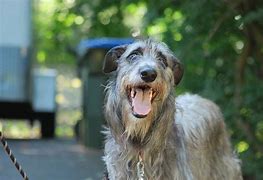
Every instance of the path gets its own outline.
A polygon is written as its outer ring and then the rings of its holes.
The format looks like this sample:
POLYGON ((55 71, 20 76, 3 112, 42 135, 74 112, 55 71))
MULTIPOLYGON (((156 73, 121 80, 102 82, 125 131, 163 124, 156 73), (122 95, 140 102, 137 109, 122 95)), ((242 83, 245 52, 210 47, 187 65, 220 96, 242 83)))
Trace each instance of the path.
MULTIPOLYGON (((94 150, 89 150, 80 145, 74 140, 66 140, 57 139, 53 140, 8 140, 8 143, 18 161, 22 166, 24 170, 28 175, 30 180, 93 180, 102 179, 103 171, 103 163, 101 159, 102 155, 102 151, 94 150)), ((18 180, 22 179, 20 175, 11 162, 8 158, 1 145, 0 148, 0 180, 18 180)))

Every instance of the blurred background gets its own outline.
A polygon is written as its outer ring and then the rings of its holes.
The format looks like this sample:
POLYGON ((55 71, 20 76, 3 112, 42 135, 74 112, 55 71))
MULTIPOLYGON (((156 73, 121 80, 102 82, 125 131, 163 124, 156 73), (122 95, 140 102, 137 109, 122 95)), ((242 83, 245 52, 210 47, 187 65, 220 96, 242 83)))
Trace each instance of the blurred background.
POLYGON ((102 149, 102 138, 99 132, 101 126, 104 122, 101 107, 103 103, 103 86, 106 78, 100 72, 103 56, 108 49, 118 44, 130 42, 139 37, 151 37, 166 42, 185 66, 185 72, 183 80, 177 90, 177 94, 188 92, 196 93, 213 100, 220 106, 224 114, 233 145, 242 161, 243 174, 245 179, 263 179, 263 41, 263 1, 257 0, 238 0, 234 1, 222 0, 217 1, 199 0, 158 0, 154 1, 140 0, 95 0, 91 1, 85 0, 0 0, 0 128, 9 139, 35 139, 46 138, 67 139, 72 140, 77 136, 78 141, 88 149, 102 149))

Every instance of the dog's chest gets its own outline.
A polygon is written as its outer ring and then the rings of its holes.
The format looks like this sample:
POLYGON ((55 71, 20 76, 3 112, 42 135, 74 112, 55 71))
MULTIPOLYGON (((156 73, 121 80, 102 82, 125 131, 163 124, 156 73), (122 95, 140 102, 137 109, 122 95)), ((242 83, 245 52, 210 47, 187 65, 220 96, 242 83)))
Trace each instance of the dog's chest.
POLYGON ((165 154, 157 154, 153 155, 149 154, 144 155, 142 159, 140 159, 138 155, 132 155, 128 153, 123 153, 118 156, 116 160, 116 165, 115 165, 111 167, 115 167, 114 170, 116 175, 118 174, 115 179, 125 179, 138 180, 138 179, 142 180, 146 180, 177 179, 179 179, 175 177, 179 175, 177 171, 176 170, 176 165, 175 160, 167 158, 165 158, 165 154))

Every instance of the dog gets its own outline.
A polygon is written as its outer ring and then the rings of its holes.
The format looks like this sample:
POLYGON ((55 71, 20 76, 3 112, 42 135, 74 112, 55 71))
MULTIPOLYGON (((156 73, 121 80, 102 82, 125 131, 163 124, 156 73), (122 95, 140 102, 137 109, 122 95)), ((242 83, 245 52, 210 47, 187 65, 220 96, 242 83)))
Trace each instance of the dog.
POLYGON ((104 132, 106 138, 103 159, 105 162, 108 175, 108 179, 113 180, 139 179, 164 180, 238 180, 242 179, 240 167, 240 161, 232 150, 222 114, 218 106, 209 100, 201 97, 197 95, 187 94, 182 95, 175 98, 174 88, 179 84, 184 72, 182 64, 174 55, 165 43, 149 39, 147 40, 140 40, 128 45, 118 46, 111 49, 105 56, 103 68, 103 72, 111 75, 105 89, 106 93, 105 102, 105 116, 108 126, 104 132))

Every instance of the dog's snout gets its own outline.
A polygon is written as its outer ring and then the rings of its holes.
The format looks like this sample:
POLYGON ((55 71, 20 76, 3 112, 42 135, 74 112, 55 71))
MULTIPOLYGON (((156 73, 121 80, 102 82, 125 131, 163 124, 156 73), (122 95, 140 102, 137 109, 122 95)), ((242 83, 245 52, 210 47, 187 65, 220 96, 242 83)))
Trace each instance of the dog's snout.
POLYGON ((157 74, 156 70, 150 67, 144 67, 146 68, 142 68, 140 71, 140 75, 142 80, 146 82, 152 82, 156 79, 157 75, 157 74))

